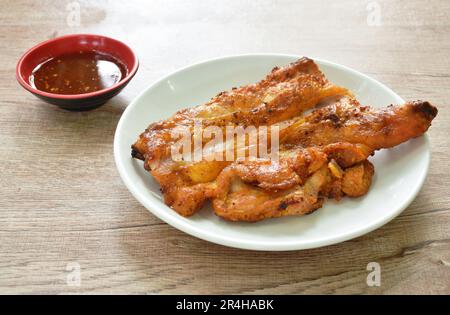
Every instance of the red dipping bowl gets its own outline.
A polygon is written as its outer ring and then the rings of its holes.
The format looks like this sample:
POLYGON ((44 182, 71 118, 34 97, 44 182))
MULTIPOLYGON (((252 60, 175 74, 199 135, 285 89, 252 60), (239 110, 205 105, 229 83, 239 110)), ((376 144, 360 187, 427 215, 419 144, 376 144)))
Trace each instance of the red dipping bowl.
POLYGON ((89 34, 75 34, 55 38, 41 43, 28 50, 21 58, 18 63, 16 69, 16 77, 18 81, 25 89, 47 102, 68 110, 89 110, 101 106, 111 98, 119 93, 130 81, 136 73, 138 69, 138 60, 135 54, 129 46, 117 40, 105 36, 89 34), (110 55, 123 63, 126 68, 126 75, 118 82, 110 87, 90 93, 68 95, 44 92, 33 87, 30 82, 30 76, 35 67, 50 58, 81 51, 94 51, 105 54, 110 55))

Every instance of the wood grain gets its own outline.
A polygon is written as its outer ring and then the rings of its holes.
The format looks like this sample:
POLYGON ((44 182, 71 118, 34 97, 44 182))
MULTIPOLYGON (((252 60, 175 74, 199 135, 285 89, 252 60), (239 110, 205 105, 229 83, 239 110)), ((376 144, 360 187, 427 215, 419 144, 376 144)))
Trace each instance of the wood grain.
POLYGON ((67 1, 47 1, 3 0, 0 4, 0 178, 0 293, 267 293, 432 294, 450 294, 450 118, 448 96, 450 77, 450 2, 444 0, 414 1, 237 1, 78 1, 81 9, 81 25, 74 27, 67 26, 67 1), (407 210, 387 225, 362 237, 330 247, 294 252, 253 252, 228 248, 208 243, 180 232, 157 219, 134 199, 120 180, 113 161, 113 137, 116 125, 125 107, 139 92, 159 77, 185 65, 216 56, 251 52, 273 52, 297 54, 323 58, 353 67, 382 81, 406 99, 426 99, 438 105, 440 112, 430 131, 432 158, 429 174, 423 189, 407 210), (133 47, 140 57, 141 67, 136 77, 122 93, 104 106, 94 111, 79 113, 67 112, 43 103, 22 89, 15 80, 15 65, 22 53, 36 43, 55 36, 80 32, 100 33, 122 39, 133 47), (381 264, 382 280, 380 287, 368 287, 366 266, 370 261, 381 264), (68 286, 66 266, 72 262, 80 263, 82 280, 81 286, 68 286), (381 26, 370 26, 367 22, 370 4, 380 5, 381 26))

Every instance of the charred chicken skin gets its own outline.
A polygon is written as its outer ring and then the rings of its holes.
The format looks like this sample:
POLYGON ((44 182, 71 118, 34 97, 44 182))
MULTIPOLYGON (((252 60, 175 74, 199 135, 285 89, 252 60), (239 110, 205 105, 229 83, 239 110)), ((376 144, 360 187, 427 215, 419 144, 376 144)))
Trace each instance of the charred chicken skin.
POLYGON ((190 216, 202 207, 207 200, 211 200, 215 213, 226 220, 237 221, 256 221, 276 217, 307 214, 321 207, 326 197, 338 200, 345 196, 358 197, 368 193, 375 167, 366 159, 378 149, 390 148, 426 132, 438 110, 428 102, 417 101, 379 109, 360 105, 345 88, 338 87, 327 81, 314 62, 307 58, 303 58, 283 68, 276 68, 263 80, 258 83, 221 93, 206 104, 180 111, 170 118, 150 125, 132 146, 132 156, 144 161, 144 166, 160 184, 166 204, 183 216, 190 216), (277 159, 261 158, 237 158, 230 160, 174 161, 169 150, 176 140, 173 136, 172 130, 180 125, 193 128, 195 120, 201 120, 203 126, 254 125, 278 125, 280 129, 279 137, 280 145, 277 159), (303 112, 312 109, 325 100, 336 97, 336 100, 303 116, 303 112))
POLYGON ((132 145, 132 155, 137 158, 145 160, 147 168, 152 168, 165 158, 170 157, 170 148, 176 139, 172 138, 172 131, 179 125, 194 127, 194 121, 201 121, 204 128, 211 125, 220 127, 232 125, 257 126, 264 125, 268 126, 301 115, 304 111, 312 108, 325 98, 351 94, 347 89, 335 86, 328 81, 313 60, 306 58, 302 58, 297 61, 283 68, 274 68, 270 74, 263 80, 257 83, 238 88, 234 88, 230 91, 220 93, 205 104, 179 111, 169 119, 151 124, 140 136, 138 140, 132 145))

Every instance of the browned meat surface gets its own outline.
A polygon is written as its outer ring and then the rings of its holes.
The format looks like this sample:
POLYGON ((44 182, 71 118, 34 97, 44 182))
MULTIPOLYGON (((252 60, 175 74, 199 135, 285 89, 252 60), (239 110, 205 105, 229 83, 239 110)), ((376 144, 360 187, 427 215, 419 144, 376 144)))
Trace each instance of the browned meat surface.
POLYGON ((375 151, 384 148, 390 148, 426 132, 438 110, 427 102, 419 101, 378 109, 360 105, 346 89, 335 86, 326 80, 313 61, 303 58, 285 68, 276 68, 261 82, 221 93, 206 104, 180 111, 170 118, 150 125, 132 146, 132 156, 144 160, 144 166, 160 184, 166 204, 182 215, 189 216, 201 208, 207 200, 211 200, 215 213, 225 219, 235 221, 256 221, 268 218, 309 213, 322 206, 325 197, 339 199, 344 196, 359 197, 368 192, 374 171, 373 165, 366 159, 375 151), (172 138, 171 131, 178 126, 188 126, 192 130, 195 119, 200 119, 204 127, 213 125, 221 127, 239 124, 261 126, 280 125, 280 141, 279 158, 275 160, 261 158, 254 160, 245 158, 232 161, 173 161, 169 150, 176 140, 172 138), (305 110, 313 108, 323 100, 343 95, 348 95, 317 109, 305 116, 301 116, 305 110))

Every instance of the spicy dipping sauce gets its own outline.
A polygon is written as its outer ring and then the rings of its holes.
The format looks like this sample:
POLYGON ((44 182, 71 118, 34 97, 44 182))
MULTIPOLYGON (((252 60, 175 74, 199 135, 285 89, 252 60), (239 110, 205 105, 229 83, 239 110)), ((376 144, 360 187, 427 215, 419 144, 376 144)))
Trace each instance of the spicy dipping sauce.
POLYGON ((41 91, 58 94, 81 94, 93 92, 107 88, 118 82, 127 75, 127 70, 124 64, 112 56, 95 51, 82 51, 63 55, 49 59, 38 65, 32 72, 30 76, 30 82, 32 86, 41 91))

